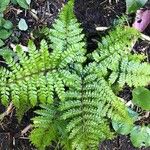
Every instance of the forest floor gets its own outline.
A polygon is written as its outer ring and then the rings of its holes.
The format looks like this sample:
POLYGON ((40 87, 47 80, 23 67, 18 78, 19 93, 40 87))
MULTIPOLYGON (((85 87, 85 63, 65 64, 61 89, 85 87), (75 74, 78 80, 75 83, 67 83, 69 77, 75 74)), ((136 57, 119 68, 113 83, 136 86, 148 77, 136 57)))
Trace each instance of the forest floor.
MULTIPOLYGON (((126 13, 125 12, 126 10, 125 0, 121 0, 117 3, 113 0, 111 4, 106 0, 75 0, 75 13, 78 19, 81 23, 84 29, 88 43, 87 47, 89 51, 93 50, 97 47, 96 40, 108 33, 106 31, 96 31, 96 27, 112 27, 116 19, 126 13)), ((31 4, 31 9, 22 12, 18 14, 15 12, 19 9, 13 5, 7 10, 5 14, 5 18, 11 20, 17 27, 17 23, 20 18, 24 18, 28 23, 29 27, 27 31, 20 31, 19 29, 15 28, 11 37, 7 41, 7 45, 10 45, 12 43, 20 43, 23 45, 27 45, 27 42, 32 35, 32 33, 36 35, 36 30, 39 30, 42 26, 46 25, 50 27, 57 15, 59 11, 64 4, 66 0, 34 0, 31 4), (30 11, 34 9, 37 13, 35 17, 30 11), (16 42, 14 37, 18 37, 17 38, 16 42)), ((29 134, 30 130, 27 133, 23 133, 25 128, 31 123, 30 119, 34 116, 34 110, 31 110, 25 114, 23 120, 19 124, 15 116, 15 109, 13 109, 9 115, 5 117, 3 121, 0 124, 0 150, 36 150, 30 143, 27 136, 29 134)), ((142 148, 138 149, 133 147, 129 139, 129 137, 125 136, 117 136, 114 140, 110 141, 105 141, 99 146, 101 150, 150 150, 150 148, 142 148)), ((143 41, 138 41, 134 48, 135 52, 142 53, 146 54, 148 57, 148 61, 150 61, 150 43, 143 41)), ((128 101, 131 97, 131 92, 130 88, 126 87, 119 95, 128 101)), ((150 117, 143 119, 139 124, 145 123, 150 123, 150 117)), ((143 34, 150 35, 150 28, 148 27, 143 34)), ((5 108, 2 106, 0 106, 0 113, 4 112, 5 108)), ((133 22, 134 15, 129 17, 131 18, 129 24, 133 22)), ((37 43, 40 39, 37 35, 36 39, 37 43)), ((48 149, 53 149, 52 147, 48 149)))

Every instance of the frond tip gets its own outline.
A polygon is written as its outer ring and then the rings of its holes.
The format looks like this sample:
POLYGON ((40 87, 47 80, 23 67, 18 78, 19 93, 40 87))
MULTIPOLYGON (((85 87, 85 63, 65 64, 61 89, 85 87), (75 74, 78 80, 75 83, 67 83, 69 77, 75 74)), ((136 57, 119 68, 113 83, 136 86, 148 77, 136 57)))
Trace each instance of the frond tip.
POLYGON ((120 86, 123 86, 126 82, 131 88, 132 86, 136 87, 140 86, 144 86, 148 85, 148 84, 150 81, 150 65, 147 63, 136 62, 132 60, 130 60, 127 58, 125 59, 123 59, 121 63, 120 73, 118 82, 120 86))
POLYGON ((49 104, 49 108, 48 106, 41 105, 42 110, 36 111, 37 114, 41 116, 39 116, 34 118, 33 120, 35 129, 31 131, 30 137, 31 143, 35 145, 35 146, 41 150, 45 150, 45 148, 51 144, 54 139, 56 139, 57 134, 55 125, 54 125, 53 121, 55 114, 55 110, 53 110, 53 109, 49 104), (43 138, 44 136, 44 140, 43 138))

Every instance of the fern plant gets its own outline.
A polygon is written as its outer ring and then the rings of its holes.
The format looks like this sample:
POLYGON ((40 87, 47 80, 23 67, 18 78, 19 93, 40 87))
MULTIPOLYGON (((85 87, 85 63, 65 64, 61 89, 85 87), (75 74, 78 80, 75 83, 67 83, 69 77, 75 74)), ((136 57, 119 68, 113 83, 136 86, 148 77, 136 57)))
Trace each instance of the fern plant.
MULTIPOLYGON (((5 59, 8 65, 8 68, 1 67, 0 76, 0 84, 1 100, 4 105, 7 105, 9 99, 13 101, 14 105, 18 108, 19 114, 22 114, 28 108, 35 106, 38 102, 43 103, 52 103, 53 99, 54 91, 56 92, 58 97, 62 100, 64 100, 64 95, 65 89, 64 87, 68 84, 72 84, 74 81, 73 75, 68 71, 68 65, 77 62, 81 62, 85 60, 84 54, 85 52, 83 40, 83 36, 84 35, 80 34, 82 30, 79 28, 74 34, 74 28, 80 25, 76 23, 76 19, 72 20, 75 22, 69 26, 71 19, 73 15, 69 14, 70 10, 67 9, 62 12, 67 15, 63 16, 71 16, 66 19, 67 23, 65 22, 62 14, 62 24, 64 24, 64 30, 67 26, 69 28, 65 30, 62 37, 58 38, 60 41, 55 42, 50 46, 55 49, 49 53, 49 48, 45 40, 41 41, 41 46, 39 50, 37 50, 33 42, 29 41, 28 47, 29 49, 28 54, 24 53, 20 46, 16 46, 16 52, 19 59, 17 63, 12 57, 6 56, 5 59), (74 36, 76 38, 72 41, 67 39, 72 39, 74 36), (69 30, 70 35, 67 35, 68 31, 69 30), (73 35, 71 35, 71 30, 72 32, 73 35), (62 44, 61 40, 64 41, 62 44), (68 44, 70 41, 70 45, 68 44)), ((54 36, 49 37, 52 41, 56 41, 56 37, 54 36)), ((59 26, 56 25, 55 27, 59 32, 59 26)), ((51 30, 52 34, 56 30, 51 30)), ((58 22, 61 23, 61 21, 58 22)))
POLYGON ((117 122, 125 122, 132 125, 133 121, 128 113, 127 108, 121 98, 116 95, 113 87, 117 85, 122 88, 126 83, 130 86, 146 86, 150 80, 150 65, 147 63, 143 63, 143 57, 136 55, 130 53, 134 42, 139 38, 140 34, 135 30, 131 28, 119 25, 105 37, 102 40, 98 45, 98 47, 91 55, 90 60, 85 49, 84 35, 80 26, 73 12, 73 1, 69 1, 64 7, 53 25, 52 29, 49 29, 47 33, 49 41, 42 40, 41 47, 37 49, 34 43, 30 40, 28 46, 29 50, 28 53, 23 52, 20 46, 17 46, 16 51, 19 60, 16 63, 15 59, 9 56, 5 56, 5 59, 8 65, 5 67, 1 67, 0 74, 0 90, 1 102, 6 106, 11 100, 17 109, 19 118, 29 109, 37 105, 41 105, 41 109, 36 111, 37 116, 33 120, 33 124, 34 128, 30 135, 31 142, 39 149, 44 149, 55 141, 57 143, 56 148, 61 148, 69 150, 78 149, 78 150, 97 149, 100 142, 106 139, 112 139, 114 134, 110 127, 110 121, 114 120, 117 122))

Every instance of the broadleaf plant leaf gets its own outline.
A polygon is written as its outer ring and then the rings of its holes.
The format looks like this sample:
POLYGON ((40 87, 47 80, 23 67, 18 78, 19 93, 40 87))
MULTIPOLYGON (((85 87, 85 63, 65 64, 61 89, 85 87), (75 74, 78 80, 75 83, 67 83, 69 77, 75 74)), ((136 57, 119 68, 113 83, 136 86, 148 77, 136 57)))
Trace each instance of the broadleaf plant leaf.
POLYGON ((27 9, 29 8, 29 6, 27 2, 25 1, 27 0, 17 0, 17 2, 22 8, 27 9))
POLYGON ((11 0, 11 4, 12 3, 16 5, 17 4, 17 0, 11 0))
POLYGON ((126 0, 126 9, 127 13, 133 13, 137 11, 139 9, 145 5, 148 0, 126 0))
POLYGON ((150 146, 150 128, 145 126, 141 127, 139 126, 135 126, 131 132, 130 137, 131 141, 134 146, 139 148, 143 146, 147 146, 146 147, 150 146))
POLYGON ((135 88, 132 93, 133 99, 132 98, 133 103, 139 107, 140 107, 144 110, 150 110, 150 91, 147 89, 143 87, 137 87, 139 88, 135 88))
POLYGON ((31 4, 31 0, 26 0, 27 4, 30 5, 31 4))
MULTIPOLYGON (((129 124, 121 122, 112 121, 112 125, 115 131, 120 134, 125 135, 129 134, 132 130, 134 126, 134 124, 129 124)), ((138 116, 138 114, 132 110, 130 109, 128 109, 129 116, 135 121, 137 120, 138 116)))
POLYGON ((4 46, 5 44, 0 38, 0 47, 4 46))
POLYGON ((9 56, 14 57, 16 56, 16 53, 11 50, 11 49, 7 47, 4 47, 0 49, 0 56, 7 57, 11 57, 9 56))
POLYGON ((0 39, 4 39, 4 40, 8 38, 11 34, 13 32, 9 31, 5 30, 6 29, 1 29, 0 32, 0 39))
POLYGON ((3 12, 6 8, 7 6, 10 2, 10 0, 0 0, 0 12, 3 12))
POLYGON ((12 29, 13 25, 11 21, 8 20, 7 19, 3 25, 4 28, 10 30, 8 29, 12 29))
POLYGON ((112 122, 113 127, 116 132, 123 135, 128 135, 130 133, 134 126, 132 125, 134 124, 130 124, 122 123, 120 121, 120 123, 113 121, 115 122, 112 122))

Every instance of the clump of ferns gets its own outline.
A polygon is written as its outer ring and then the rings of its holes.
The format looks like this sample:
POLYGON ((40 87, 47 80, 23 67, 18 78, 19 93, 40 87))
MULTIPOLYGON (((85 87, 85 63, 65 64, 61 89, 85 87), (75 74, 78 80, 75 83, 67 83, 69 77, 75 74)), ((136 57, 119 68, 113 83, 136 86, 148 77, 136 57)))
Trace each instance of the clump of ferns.
POLYGON ((44 149, 54 141, 64 149, 76 149, 81 150, 94 149, 98 149, 98 144, 105 139, 112 139, 114 134, 110 127, 110 121, 113 120, 120 122, 125 122, 129 124, 134 124, 128 113, 127 108, 121 98, 116 95, 114 90, 116 86, 122 88, 126 83, 131 87, 143 86, 147 85, 150 80, 150 65, 142 60, 141 55, 136 55, 130 53, 134 41, 138 39, 140 35, 135 29, 121 25, 119 25, 98 43, 98 48, 90 54, 91 59, 87 61, 86 46, 84 35, 80 26, 73 12, 73 1, 69 1, 64 7, 52 27, 47 33, 50 44, 49 44, 44 40, 42 40, 40 49, 37 50, 33 42, 29 41, 28 49, 29 47, 28 55, 24 52, 20 46, 16 46, 16 51, 19 61, 17 62, 10 56, 4 57, 7 63, 9 68, 1 67, 0 70, 0 92, 1 102, 6 106, 11 100, 18 111, 17 112, 19 118, 29 109, 37 105, 41 105, 41 109, 36 111, 37 116, 33 118, 33 126, 34 128, 30 135, 31 142, 39 149, 44 149))

